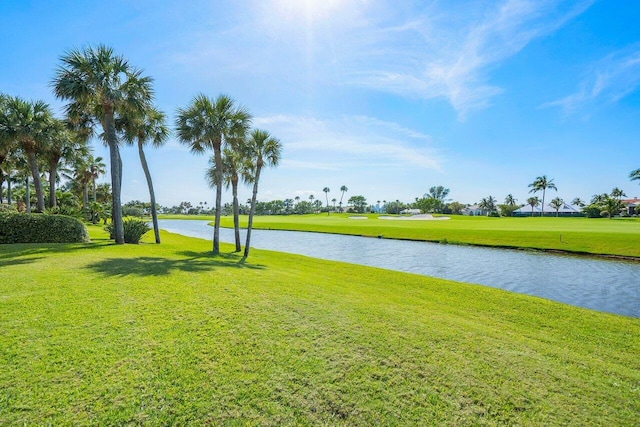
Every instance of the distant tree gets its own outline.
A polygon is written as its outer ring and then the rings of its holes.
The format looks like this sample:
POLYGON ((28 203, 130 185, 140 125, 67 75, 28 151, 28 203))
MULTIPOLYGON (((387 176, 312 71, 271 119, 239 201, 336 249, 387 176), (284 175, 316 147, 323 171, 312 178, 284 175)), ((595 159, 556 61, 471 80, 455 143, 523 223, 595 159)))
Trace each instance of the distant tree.
POLYGON ((546 175, 543 175, 536 178, 533 183, 529 184, 530 189, 529 193, 535 193, 539 191, 543 191, 541 216, 545 215, 544 214, 544 210, 545 194, 547 189, 552 189, 557 191, 557 188, 552 179, 548 179, 546 175))
POLYGON ((585 205, 584 201, 578 197, 575 197, 571 202, 571 203, 573 206, 584 207, 585 205))
POLYGON ((330 188, 328 187, 324 187, 323 190, 324 193, 325 191, 326 203, 327 210, 327 214, 328 216, 330 212, 329 207, 328 193, 330 192, 330 188))
POLYGON ((353 206, 354 211, 358 213, 364 213, 366 209, 367 205, 366 199, 365 197, 360 195, 355 195, 357 196, 353 196, 348 199, 348 203, 353 206))
POLYGON ((531 206, 532 212, 532 216, 534 216, 534 208, 540 204, 540 201, 538 197, 536 196, 532 196, 534 197, 529 197, 527 200, 527 204, 531 206))
POLYGON ((636 170, 630 172, 629 177, 631 181, 637 180, 640 181, 640 169, 636 169, 636 170))
POLYGON ((512 194, 508 194, 505 199, 503 204, 498 205, 498 207, 502 216, 512 216, 514 211, 520 207, 517 204, 517 199, 514 198, 512 194))
POLYGON ((341 196, 339 204, 342 212, 342 204, 344 193, 348 191, 348 189, 346 185, 342 185, 340 188, 341 194, 341 196))
POLYGON ((626 195, 623 190, 620 189, 616 187, 617 188, 613 188, 610 194, 610 196, 619 200, 623 199, 622 198, 622 197, 626 197, 626 195))
POLYGON ((493 214, 496 210, 496 199, 491 196, 486 197, 488 198, 483 198, 478 205, 479 208, 489 216, 489 215, 493 214))
POLYGON ((610 219, 615 215, 620 214, 621 204, 620 200, 614 197, 606 196, 601 205, 600 204, 601 210, 601 215, 606 215, 610 219))
POLYGON ((463 204, 456 201, 449 203, 447 206, 451 213, 452 214, 459 215, 463 212, 462 211, 466 206, 463 204))
POLYGON ((559 213, 559 209, 563 207, 564 206, 564 202, 562 198, 556 197, 550 201, 550 206, 554 208, 556 211, 556 217, 558 217, 559 213))

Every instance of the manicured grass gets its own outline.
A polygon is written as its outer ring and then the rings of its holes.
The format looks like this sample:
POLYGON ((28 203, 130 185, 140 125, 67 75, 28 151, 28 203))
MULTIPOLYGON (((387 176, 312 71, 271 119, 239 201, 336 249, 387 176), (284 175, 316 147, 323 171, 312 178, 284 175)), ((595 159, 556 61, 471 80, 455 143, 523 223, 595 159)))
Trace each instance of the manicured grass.
POLYGON ((209 241, 162 233, 163 245, 150 244, 117 246, 106 241, 99 227, 91 227, 92 244, 0 245, 0 425, 121 425, 126 424, 183 425, 637 425, 640 401, 640 320, 601 313, 490 288, 255 249, 245 264, 223 244, 223 256, 211 257, 209 241))
MULTIPOLYGON (((401 239, 518 248, 553 250, 592 254, 611 255, 640 258, 640 219, 606 219, 537 217, 533 218, 502 218, 450 216, 451 220, 422 221, 380 220, 377 215, 366 215, 368 220, 353 220, 346 214, 319 215, 259 216, 254 219, 254 228, 321 232, 401 239)), ((233 227, 232 217, 222 217, 222 226, 233 227)), ((241 217, 241 225, 246 226, 246 217, 241 217)))

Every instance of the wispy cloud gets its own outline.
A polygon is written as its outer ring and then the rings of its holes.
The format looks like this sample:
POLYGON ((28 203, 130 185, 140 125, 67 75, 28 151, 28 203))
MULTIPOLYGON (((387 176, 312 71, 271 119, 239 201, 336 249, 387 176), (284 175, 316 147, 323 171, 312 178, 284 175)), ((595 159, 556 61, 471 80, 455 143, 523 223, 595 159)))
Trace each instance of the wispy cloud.
POLYGON ((570 114, 581 108, 598 103, 614 103, 639 89, 640 85, 640 44, 635 44, 624 49, 611 53, 591 66, 579 84, 579 88, 576 92, 554 101, 543 104, 541 108, 552 107, 560 107, 565 114, 570 114))
POLYGON ((283 141, 288 160, 284 167, 296 167, 317 169, 368 168, 375 164, 386 168, 408 167, 440 171, 442 159, 430 143, 430 136, 407 128, 392 122, 388 122, 364 116, 345 116, 335 119, 319 119, 314 117, 283 115, 254 118, 254 126, 268 129, 283 141))
POLYGON ((503 61, 516 54, 533 40, 551 33, 585 10, 592 4, 593 0, 566 2, 551 0, 509 0, 498 5, 493 3, 487 9, 478 11, 466 11, 456 17, 451 15, 460 12, 456 10, 449 14, 425 15, 408 25, 384 30, 382 55, 385 61, 374 61, 372 66, 359 72, 351 82, 402 95, 427 99, 445 98, 462 118, 470 111, 487 107, 493 97, 502 92, 501 88, 490 83, 490 71, 503 61), (408 51, 400 45, 410 39, 415 48, 408 51), (388 37, 395 32, 397 37, 388 37))

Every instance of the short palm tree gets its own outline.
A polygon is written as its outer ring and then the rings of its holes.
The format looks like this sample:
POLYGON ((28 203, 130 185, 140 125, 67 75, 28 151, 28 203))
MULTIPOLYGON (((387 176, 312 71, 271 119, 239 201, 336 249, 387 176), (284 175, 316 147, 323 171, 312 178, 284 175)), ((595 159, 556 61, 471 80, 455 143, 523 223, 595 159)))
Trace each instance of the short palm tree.
POLYGON ((133 112, 139 112, 147 108, 153 99, 152 78, 142 76, 141 71, 134 69, 121 55, 116 55, 112 49, 100 44, 96 48, 88 47, 82 50, 71 50, 61 57, 61 65, 57 70, 52 85, 57 98, 70 101, 66 108, 67 117, 76 124, 82 124, 88 129, 92 130, 100 124, 110 153, 110 166, 113 198, 112 203, 112 215, 114 226, 114 235, 116 244, 124 244, 124 233, 122 219, 121 188, 122 178, 122 167, 115 121, 118 116, 133 112))
POLYGON ((251 133, 247 141, 247 157, 250 161, 252 166, 252 173, 246 178, 253 183, 253 191, 249 216, 244 254, 245 259, 249 255, 250 243, 253 219, 257 197, 258 187, 261 171, 264 166, 276 166, 279 162, 281 156, 282 146, 279 140, 271 136, 267 131, 255 129, 251 133))
POLYGON ((559 197, 556 197, 550 201, 550 206, 554 208, 556 211, 556 217, 558 217, 559 213, 559 209, 563 207, 564 205, 564 200, 559 197))
POLYGON ((189 146, 192 152, 200 154, 213 149, 215 168, 218 175, 215 181, 216 189, 215 218, 214 224, 213 253, 219 255, 219 236, 223 179, 222 178, 223 169, 222 150, 224 145, 232 135, 242 135, 250 127, 251 116, 245 108, 237 106, 231 98, 225 95, 219 95, 215 100, 201 94, 193 99, 190 105, 177 111, 176 128, 178 139, 183 143, 189 146))
POLYGON ((328 193, 330 192, 330 188, 328 187, 324 187, 323 190, 324 193, 325 191, 326 201, 327 211, 327 215, 329 215, 329 208, 328 193))
POLYGON ((535 193, 539 191, 543 191, 542 203, 542 207, 541 216, 545 215, 544 214, 544 208, 545 194, 547 189, 552 189, 557 191, 557 188, 552 179, 548 179, 546 175, 543 175, 536 178, 533 183, 529 184, 530 189, 529 193, 535 193))
POLYGON ((150 202, 150 208, 156 244, 161 244, 160 239, 155 194, 151 176, 144 151, 144 145, 150 143, 156 148, 162 146, 166 141, 169 135, 169 130, 166 124, 166 115, 152 105, 136 114, 123 115, 117 122, 117 126, 122 128, 126 141, 130 144, 137 144, 140 161, 144 172, 148 187, 150 202))
POLYGON ((534 208, 540 204, 540 201, 538 197, 536 196, 534 196, 527 199, 527 204, 531 206, 532 212, 532 218, 534 215, 534 208))
POLYGON ((3 138, 14 141, 19 146, 26 157, 28 167, 30 171, 36 193, 36 211, 44 212, 44 194, 40 177, 37 154, 43 152, 50 139, 54 121, 49 106, 42 101, 29 102, 17 97, 11 97, 6 103, 4 112, 0 118, 0 126, 5 134, 3 138))

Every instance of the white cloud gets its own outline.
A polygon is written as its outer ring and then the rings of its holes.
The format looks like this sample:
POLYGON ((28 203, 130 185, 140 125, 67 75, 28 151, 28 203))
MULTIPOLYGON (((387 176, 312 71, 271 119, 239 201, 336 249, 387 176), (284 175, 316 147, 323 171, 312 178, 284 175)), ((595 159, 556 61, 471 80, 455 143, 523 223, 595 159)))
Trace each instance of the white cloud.
POLYGON ((578 91, 557 100, 543 104, 541 108, 552 107, 560 107, 566 115, 572 113, 581 108, 596 103, 614 103, 637 90, 640 86, 640 44, 635 44, 624 49, 612 53, 593 64, 580 82, 578 91))

